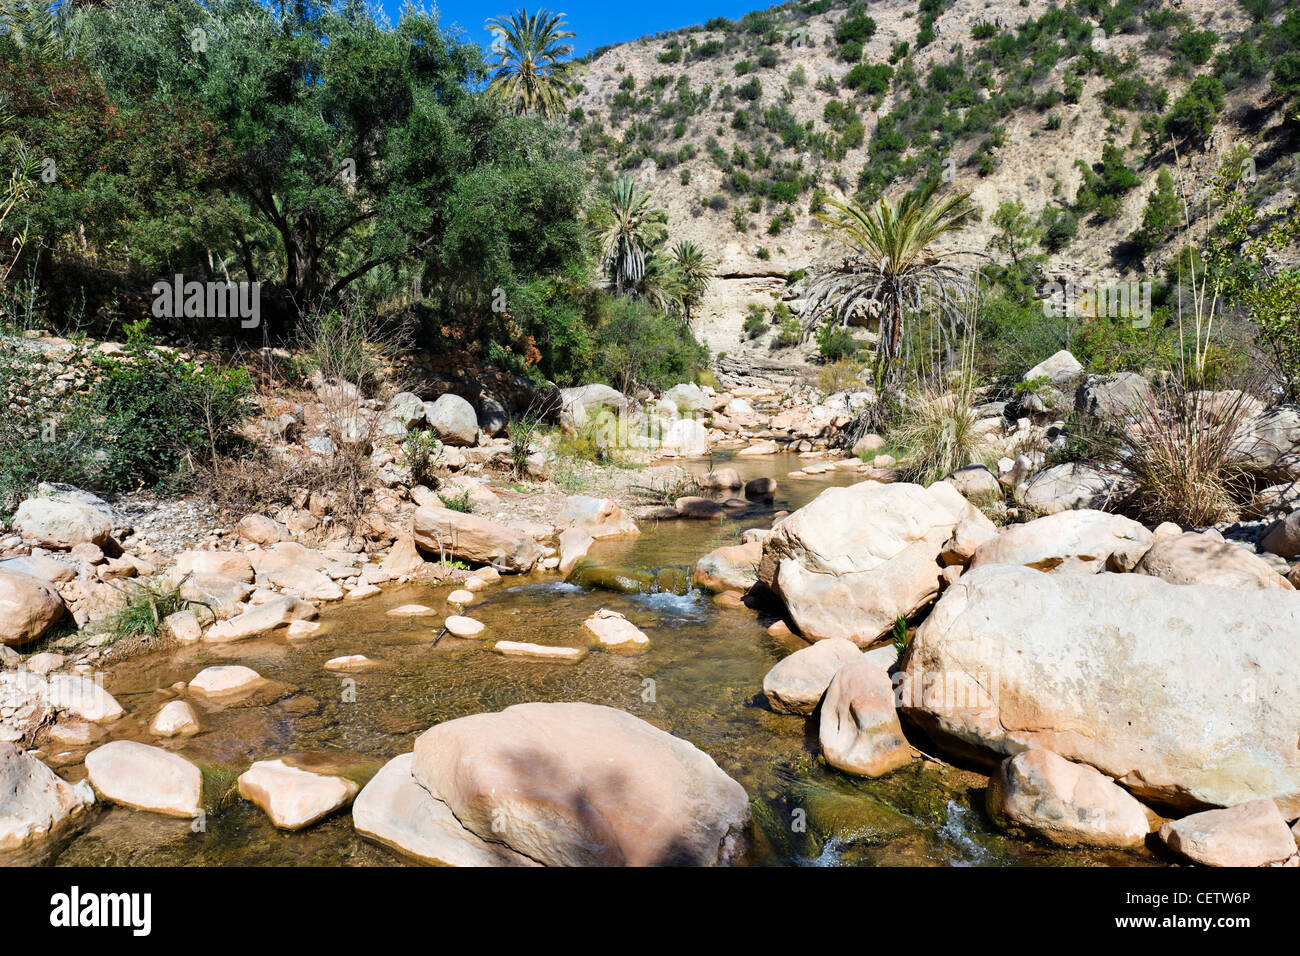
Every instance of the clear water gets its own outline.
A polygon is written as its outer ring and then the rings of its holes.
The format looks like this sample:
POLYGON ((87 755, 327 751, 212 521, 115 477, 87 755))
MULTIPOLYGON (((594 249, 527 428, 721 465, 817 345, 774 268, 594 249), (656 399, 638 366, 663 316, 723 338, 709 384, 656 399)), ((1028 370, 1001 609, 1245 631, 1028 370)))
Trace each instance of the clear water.
MULTIPOLYGON (((327 607, 316 635, 297 643, 278 637, 159 653, 118 664, 106 674, 106 685, 129 714, 110 728, 111 736, 153 741, 146 724, 172 694, 167 688, 213 663, 245 663, 271 682, 252 697, 215 709, 193 701, 203 732, 181 741, 164 743, 203 768, 208 812, 200 833, 188 822, 110 806, 50 861, 62 865, 395 865, 402 859, 356 836, 346 811, 302 833, 283 833, 234 792, 235 778, 254 760, 284 756, 364 783, 388 758, 412 750, 414 738, 436 722, 528 701, 580 700, 619 707, 696 744, 748 790, 756 823, 748 865, 868 865, 1149 864, 1144 853, 1067 852, 1001 836, 983 815, 983 776, 921 759, 879 781, 853 778, 829 769, 820 762, 815 720, 770 713, 762 703, 761 684, 767 669, 803 643, 767 635, 771 619, 744 608, 721 608, 704 594, 619 594, 591 591, 538 575, 508 580, 481 593, 469 613, 486 624, 485 641, 445 638, 434 644, 442 616, 390 617, 386 609, 420 602, 441 613, 448 588, 400 587, 354 605, 327 607), (494 639, 577 645, 583 619, 604 606, 624 613, 652 638, 650 651, 634 656, 594 651, 578 664, 505 659, 489 650, 494 639), (322 669, 329 658, 358 652, 382 663, 371 671, 342 675, 322 669)), ((854 480, 834 472, 812 479, 781 481, 776 501, 717 521, 679 521, 643 525, 641 536, 597 544, 591 556, 602 563, 647 568, 688 566, 716 546, 737 542, 744 527, 770 525, 774 510, 797 508, 830 484, 854 480)), ((783 476, 801 463, 790 455, 731 461, 743 477, 783 476)), ((80 750, 47 755, 72 780, 83 774, 80 750)))

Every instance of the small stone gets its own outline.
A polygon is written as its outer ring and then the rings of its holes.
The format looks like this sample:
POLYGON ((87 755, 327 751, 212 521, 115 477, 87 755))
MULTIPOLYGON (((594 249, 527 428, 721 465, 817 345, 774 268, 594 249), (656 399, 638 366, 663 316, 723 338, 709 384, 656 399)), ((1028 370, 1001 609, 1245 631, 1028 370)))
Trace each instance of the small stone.
POLYGON ((417 604, 409 604, 390 609, 386 613, 391 616, 415 616, 433 613, 431 608, 417 604))
POLYGON ((506 656, 530 658, 544 660, 575 661, 581 660, 587 653, 587 648, 541 645, 533 643, 502 640, 495 643, 493 650, 506 656))
POLYGON ((204 669, 189 682, 189 689, 209 697, 219 697, 248 692, 263 684, 264 680, 256 671, 241 665, 216 665, 204 669))
POLYGON ((475 638, 482 634, 485 628, 481 622, 469 617, 457 615, 452 615, 445 619, 444 626, 448 632, 457 637, 464 638, 475 638))
POLYGON ((199 731, 199 724, 190 705, 184 701, 174 700, 165 705, 155 717, 150 726, 151 732, 157 736, 164 737, 193 734, 199 731))
POLYGON ((447 603, 462 606, 471 603, 474 599, 474 594, 468 590, 458 589, 451 592, 447 598, 447 603))
POLYGON ((376 666, 376 662, 361 654, 355 654, 333 658, 326 662, 324 666, 327 670, 352 672, 364 670, 376 666))

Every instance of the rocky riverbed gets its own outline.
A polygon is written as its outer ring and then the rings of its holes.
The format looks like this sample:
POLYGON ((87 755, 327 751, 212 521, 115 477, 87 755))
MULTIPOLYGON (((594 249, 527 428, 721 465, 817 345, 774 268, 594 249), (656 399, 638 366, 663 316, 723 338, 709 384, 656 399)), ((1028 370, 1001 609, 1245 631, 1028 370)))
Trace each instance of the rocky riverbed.
MULTIPOLYGON (((163 550, 148 539, 177 503, 137 514, 77 489, 48 487, 19 506, 0 573, 5 669, 0 670, 0 849, 10 861, 70 863, 447 863, 459 865, 959 863, 1296 864, 1291 824, 1300 814, 1300 771, 1292 720, 1299 698, 1290 496, 1274 487, 1256 526, 1154 527, 1088 506, 1098 477, 1058 472, 1026 453, 924 485, 905 481, 877 435, 858 437, 853 457, 835 443, 852 419, 833 396, 815 405, 752 387, 725 392, 691 386, 636 401, 588 386, 565 394, 561 428, 580 432, 591 415, 656 424, 643 462, 588 470, 579 486, 506 480, 489 465, 510 449, 485 433, 482 412, 442 400, 379 409, 396 430, 428 427, 462 454, 431 490, 395 472, 376 491, 365 534, 331 527, 331 503, 317 491, 275 514, 254 513, 163 550), (154 640, 117 644, 99 627, 116 596, 144 583, 178 589, 184 606, 167 614, 154 640), (701 448, 663 442, 663 425, 701 448)), ((1241 447, 1283 469, 1299 444, 1286 407, 1255 412, 1241 447)), ((989 409, 989 434, 1012 450, 1029 436, 1050 445, 1051 423, 989 409)), ((1085 407, 1114 384, 1082 379, 1076 392, 1085 407)), ((529 453, 534 471, 556 467, 553 448, 529 453)))

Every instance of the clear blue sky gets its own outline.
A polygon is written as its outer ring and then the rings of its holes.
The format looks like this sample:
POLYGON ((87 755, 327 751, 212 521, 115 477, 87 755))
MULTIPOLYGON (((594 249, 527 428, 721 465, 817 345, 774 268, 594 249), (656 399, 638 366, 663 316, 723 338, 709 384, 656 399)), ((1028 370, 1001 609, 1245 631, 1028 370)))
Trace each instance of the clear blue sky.
MULTIPOLYGON (((570 29, 577 34, 573 41, 576 55, 581 55, 596 47, 635 39, 641 36, 701 23, 715 16, 724 16, 735 19, 752 10, 767 8, 774 0, 638 0, 629 3, 623 0, 548 0, 543 4, 523 4, 516 0, 425 0, 425 5, 438 11, 440 23, 445 27, 455 25, 463 27, 469 40, 485 46, 492 39, 482 26, 489 17, 504 15, 524 6, 531 12, 543 6, 555 13, 564 13, 570 29)), ((381 0, 382 5, 392 19, 396 20, 404 0, 381 0)))

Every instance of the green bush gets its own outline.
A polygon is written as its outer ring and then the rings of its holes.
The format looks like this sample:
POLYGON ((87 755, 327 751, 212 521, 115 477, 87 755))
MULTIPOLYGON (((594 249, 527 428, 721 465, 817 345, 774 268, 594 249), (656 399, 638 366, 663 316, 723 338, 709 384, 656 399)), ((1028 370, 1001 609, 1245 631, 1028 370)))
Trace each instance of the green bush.
POLYGON ((1176 100, 1173 106, 1163 119, 1162 124, 1166 132, 1179 137, 1204 140, 1212 132, 1213 125, 1226 101, 1223 85, 1216 77, 1207 74, 1198 77, 1192 82, 1185 93, 1176 100))
POLYGON ((234 441, 234 430, 246 419, 252 384, 247 371, 200 367, 150 343, 146 337, 147 323, 128 326, 127 352, 120 358, 103 358, 96 360, 96 379, 85 398, 89 414, 99 423, 104 437, 101 481, 104 487, 117 491, 161 484, 222 452, 234 441))
MULTIPOLYGON (((40 481, 66 482, 104 490, 127 491, 170 484, 232 448, 238 441, 235 431, 247 419, 252 383, 246 371, 200 366, 152 343, 146 336, 147 322, 127 326, 127 348, 121 356, 92 355, 86 391, 46 396, 42 404, 16 410, 0 405, 0 507, 9 510, 40 481)), ((34 378, 39 368, 30 354, 11 347, 0 350, 0 378, 17 382, 34 378)))
POLYGON ((863 348, 855 338, 850 330, 832 323, 825 323, 819 329, 816 336, 819 353, 825 362, 830 363, 858 356, 863 348))
POLYGON ((595 376, 626 392, 638 384, 659 390, 681 382, 694 381, 709 359, 707 350, 695 340, 688 326, 679 318, 665 314, 641 301, 623 298, 611 298, 605 302, 603 319, 597 337, 598 344, 593 366, 595 376))

